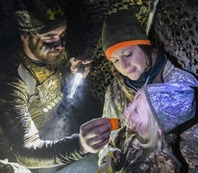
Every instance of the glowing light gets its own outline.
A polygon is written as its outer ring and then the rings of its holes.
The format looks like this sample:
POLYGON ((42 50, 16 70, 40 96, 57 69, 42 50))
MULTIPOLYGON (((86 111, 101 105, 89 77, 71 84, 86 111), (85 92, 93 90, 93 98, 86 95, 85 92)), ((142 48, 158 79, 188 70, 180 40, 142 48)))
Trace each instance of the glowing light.
POLYGON ((83 74, 81 73, 77 73, 74 78, 74 81, 71 88, 69 95, 68 94, 67 98, 73 99, 73 97, 77 88, 79 85, 83 77, 83 74))

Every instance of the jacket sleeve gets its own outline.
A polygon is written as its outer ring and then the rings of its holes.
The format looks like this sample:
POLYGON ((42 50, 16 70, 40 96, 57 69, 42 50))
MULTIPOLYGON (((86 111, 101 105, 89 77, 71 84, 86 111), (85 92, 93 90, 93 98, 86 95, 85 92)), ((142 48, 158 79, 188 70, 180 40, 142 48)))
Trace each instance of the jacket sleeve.
POLYGON ((123 152, 122 149, 121 144, 124 140, 125 139, 125 135, 126 127, 124 127, 116 131, 112 131, 115 132, 111 134, 111 138, 109 142, 101 149, 98 155, 99 156, 98 165, 101 166, 103 165, 101 164, 104 164, 106 158, 113 158, 114 156, 114 152, 118 152, 122 153, 123 152))
POLYGON ((116 151, 122 152, 121 151, 120 149, 115 147, 112 142, 111 140, 106 146, 104 146, 102 150, 101 149, 98 155, 99 156, 98 165, 98 166, 102 166, 103 163, 104 165, 105 160, 107 157, 112 158, 114 157, 114 154, 112 154, 116 151))
POLYGON ((103 110, 103 117, 108 118, 113 118, 113 115, 116 116, 115 111, 115 109, 113 109, 114 105, 114 103, 112 101, 113 97, 112 99, 113 96, 111 96, 111 91, 112 93, 111 89, 111 85, 110 85, 107 90, 105 94, 105 100, 103 110))
POLYGON ((127 95, 125 90, 125 86, 120 86, 122 85, 119 81, 119 79, 114 79, 114 80, 109 86, 105 94, 105 101, 103 111, 103 117, 112 118, 116 118, 114 117, 121 119, 123 118, 123 113, 126 105, 130 102, 126 95, 127 95))
POLYGON ((181 166, 180 162, 179 161, 172 153, 173 152, 168 149, 163 149, 165 150, 156 150, 154 155, 154 159, 153 163, 151 167, 151 172, 163 172, 176 173, 180 172, 181 166))
POLYGON ((164 82, 179 83, 186 83, 190 85, 198 85, 198 81, 197 80, 192 74, 184 70, 177 68, 169 61, 168 60, 164 68, 163 75, 164 82))
POLYGON ((83 158, 84 154, 80 152, 79 141, 79 137, 77 133, 69 137, 54 141, 44 141, 39 138, 38 131, 34 123, 28 110, 28 105, 27 89, 25 85, 22 81, 16 78, 11 81, 0 81, 0 98, 1 126, 4 133, 8 139, 12 151, 16 157, 19 163, 26 166, 30 168, 36 168, 47 167, 67 163, 79 159, 83 158))
POLYGON ((151 173, 151 172, 155 173, 159 172, 160 173, 166 173, 164 172, 173 173, 179 173, 180 171, 181 164, 180 163, 172 153, 168 150, 167 151, 156 149, 155 151, 150 153, 144 160, 138 163, 139 162, 135 162, 128 168, 132 170, 135 169, 137 173, 138 172, 151 173))
POLYGON ((180 138, 181 142, 179 144, 181 152, 185 160, 188 164, 188 168, 189 172, 196 172, 198 169, 198 161, 197 163, 198 157, 198 125, 197 123, 185 131, 180 135, 180 138))

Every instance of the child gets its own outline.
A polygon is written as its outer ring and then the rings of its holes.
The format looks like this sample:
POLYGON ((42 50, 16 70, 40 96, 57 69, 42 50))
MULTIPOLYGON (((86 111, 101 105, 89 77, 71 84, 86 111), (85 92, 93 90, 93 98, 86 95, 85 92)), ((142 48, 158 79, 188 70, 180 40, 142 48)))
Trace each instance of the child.
POLYGON ((173 153, 168 141, 164 138, 173 136, 171 132, 178 126, 195 117, 195 112, 194 89, 184 84, 166 83, 162 84, 151 84, 146 86, 137 92, 132 103, 127 108, 124 113, 124 122, 126 126, 119 130, 116 136, 111 140, 106 148, 99 153, 99 172, 103 172, 108 173, 117 171, 130 173, 133 172, 140 173, 144 172, 153 173, 157 172, 161 173, 166 172, 180 172, 181 164, 173 153))
POLYGON ((143 29, 131 10, 121 10, 105 18, 102 33, 102 39, 103 49, 106 56, 108 60, 112 62, 117 71, 115 78, 106 91, 103 115, 103 117, 112 118, 114 117, 122 119, 123 118, 124 110, 127 105, 133 101, 136 91, 144 86, 144 85, 154 83, 164 83, 168 82, 175 83, 184 83, 188 82, 194 84, 198 84, 196 78, 186 71, 175 67, 167 58, 165 54, 151 43, 149 39, 146 35, 143 29))

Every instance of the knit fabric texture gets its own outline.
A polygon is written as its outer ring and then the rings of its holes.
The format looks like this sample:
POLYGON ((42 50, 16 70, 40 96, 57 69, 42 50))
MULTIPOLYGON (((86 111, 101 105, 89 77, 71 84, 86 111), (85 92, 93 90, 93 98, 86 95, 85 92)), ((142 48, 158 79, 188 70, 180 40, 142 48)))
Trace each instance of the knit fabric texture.
POLYGON ((117 12, 110 15, 105 18, 102 33, 102 38, 103 50, 105 53, 108 59, 110 59, 110 56, 112 52, 117 50, 117 49, 129 46, 136 45, 150 45, 150 41, 147 37, 144 30, 136 18, 131 10, 121 10, 117 12))
POLYGON ((174 129, 178 126, 195 117, 196 108, 195 103, 195 92, 193 88, 192 87, 185 84, 171 83, 165 83, 161 84, 151 84, 144 87, 145 94, 151 110, 161 129, 164 133, 167 133, 174 129))

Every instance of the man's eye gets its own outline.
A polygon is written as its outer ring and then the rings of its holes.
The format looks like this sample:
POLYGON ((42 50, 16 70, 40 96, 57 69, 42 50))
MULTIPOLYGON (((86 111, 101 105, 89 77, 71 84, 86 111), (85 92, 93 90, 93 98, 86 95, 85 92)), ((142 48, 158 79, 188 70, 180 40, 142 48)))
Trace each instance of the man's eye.
POLYGON ((44 42, 46 43, 50 43, 54 42, 54 39, 50 38, 49 39, 45 39, 44 42))
POLYGON ((57 37, 50 37, 44 40, 47 42, 55 42, 61 39, 57 37))

